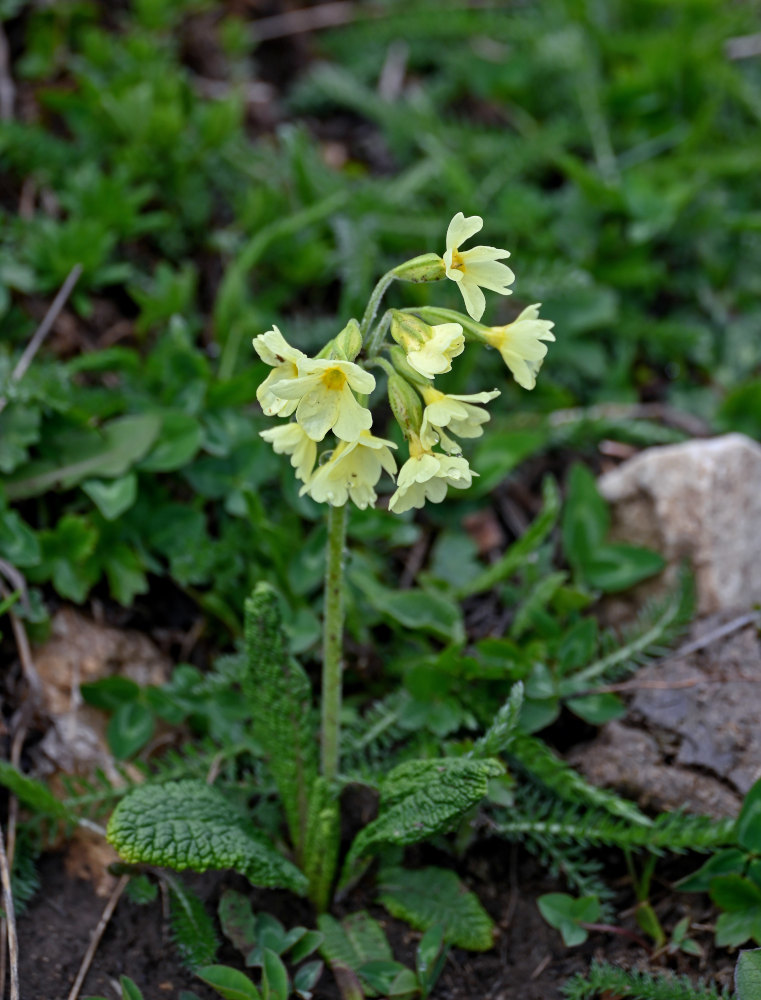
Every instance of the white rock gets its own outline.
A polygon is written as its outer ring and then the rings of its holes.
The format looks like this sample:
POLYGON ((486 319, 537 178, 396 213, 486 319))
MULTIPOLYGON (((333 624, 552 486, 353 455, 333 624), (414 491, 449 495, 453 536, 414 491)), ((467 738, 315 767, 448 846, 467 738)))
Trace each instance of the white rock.
POLYGON ((727 609, 749 609, 761 600, 761 445, 742 434, 732 433, 725 436, 648 449, 598 479, 599 492, 613 505, 614 533, 623 540, 656 548, 672 565, 687 557, 696 573, 699 612, 705 614, 727 609))

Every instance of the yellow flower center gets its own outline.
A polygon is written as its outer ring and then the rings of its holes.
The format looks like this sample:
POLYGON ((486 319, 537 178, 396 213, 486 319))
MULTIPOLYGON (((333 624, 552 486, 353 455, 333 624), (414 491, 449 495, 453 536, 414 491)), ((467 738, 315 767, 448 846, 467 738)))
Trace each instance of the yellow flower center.
POLYGON ((452 257, 451 268, 457 270, 466 271, 465 262, 462 256, 457 249, 453 249, 452 253, 452 257))
POLYGON ((346 382, 346 376, 343 371, 337 368, 328 368, 321 378, 326 389, 334 391, 338 391, 342 390, 346 382))

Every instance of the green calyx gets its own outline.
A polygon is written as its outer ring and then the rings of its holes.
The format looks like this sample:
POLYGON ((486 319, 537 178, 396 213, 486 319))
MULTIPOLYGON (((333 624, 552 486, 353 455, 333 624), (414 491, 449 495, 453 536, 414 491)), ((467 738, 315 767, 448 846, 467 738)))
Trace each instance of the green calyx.
POLYGON ((431 282, 443 279, 446 275, 446 270, 443 259, 434 253, 428 253, 411 259, 393 269, 393 276, 399 280, 420 283, 431 282))
POLYGON ((390 357, 395 370, 400 375, 408 382, 416 386, 424 387, 432 385, 432 381, 415 370, 408 362, 405 350, 401 346, 394 345, 389 348, 390 357))
POLYGON ((410 383, 398 374, 392 374, 388 380, 388 395, 391 409, 406 439, 419 435, 423 417, 422 405, 418 394, 410 383))

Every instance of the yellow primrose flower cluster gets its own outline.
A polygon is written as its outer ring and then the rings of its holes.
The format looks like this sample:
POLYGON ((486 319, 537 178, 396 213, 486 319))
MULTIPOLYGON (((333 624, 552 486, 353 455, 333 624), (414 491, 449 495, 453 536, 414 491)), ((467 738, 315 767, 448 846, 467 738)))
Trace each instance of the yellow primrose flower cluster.
POLYGON ((500 260, 510 256, 507 250, 483 246, 461 251, 460 246, 483 228, 482 218, 458 213, 448 225, 444 255, 427 254, 400 265, 379 280, 361 323, 354 320, 313 359, 289 344, 276 326, 252 341, 260 359, 272 369, 256 392, 265 415, 295 419, 261 433, 278 454, 287 454, 305 493, 318 502, 342 507, 350 500, 363 510, 377 501, 375 490, 383 470, 393 477, 397 470, 392 441, 372 435, 373 416, 367 404, 377 382, 366 367, 378 367, 388 375, 388 403, 409 445, 409 457, 400 470, 388 508, 397 513, 443 500, 449 486, 461 490, 471 485, 473 474, 456 438, 479 438, 490 415, 482 406, 500 395, 497 389, 466 395, 448 395, 433 386, 434 378, 452 369, 452 360, 463 353, 467 339, 497 348, 519 385, 531 390, 547 350, 547 341, 553 341, 552 323, 539 318, 539 305, 528 306, 512 323, 496 328, 479 324, 486 305, 482 287, 506 296, 515 276, 500 260), (435 307, 389 311, 373 326, 380 298, 393 280, 437 282, 445 277, 455 282, 462 294, 468 316, 435 307), (334 439, 318 458, 318 446, 331 431, 334 439), (387 330, 395 344, 385 341, 387 330))

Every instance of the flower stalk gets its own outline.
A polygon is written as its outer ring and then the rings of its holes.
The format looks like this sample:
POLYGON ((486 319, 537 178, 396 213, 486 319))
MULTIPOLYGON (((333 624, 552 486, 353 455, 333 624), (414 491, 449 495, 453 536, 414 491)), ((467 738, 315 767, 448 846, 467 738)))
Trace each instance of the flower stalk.
POLYGON ((321 770, 323 777, 332 782, 338 774, 340 739, 340 718, 342 698, 344 599, 344 555, 348 504, 338 506, 329 506, 327 516, 328 535, 326 553, 325 594, 323 638, 323 649, 321 731, 321 770))

